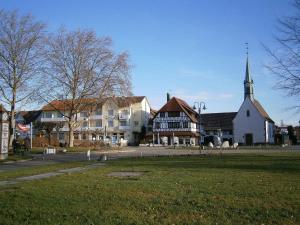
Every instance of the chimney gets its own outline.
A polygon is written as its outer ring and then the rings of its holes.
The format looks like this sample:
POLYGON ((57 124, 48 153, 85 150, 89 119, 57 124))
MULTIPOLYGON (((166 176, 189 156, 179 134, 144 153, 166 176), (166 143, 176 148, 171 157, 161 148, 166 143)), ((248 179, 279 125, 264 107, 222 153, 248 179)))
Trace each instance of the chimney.
POLYGON ((170 95, 171 94, 167 93, 167 103, 170 99, 170 95))

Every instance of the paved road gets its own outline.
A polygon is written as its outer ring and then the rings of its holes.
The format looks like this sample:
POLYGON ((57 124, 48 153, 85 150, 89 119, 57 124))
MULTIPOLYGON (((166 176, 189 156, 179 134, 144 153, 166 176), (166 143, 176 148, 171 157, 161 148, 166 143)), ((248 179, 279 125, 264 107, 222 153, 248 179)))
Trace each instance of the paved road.
MULTIPOLYGON (((182 155, 199 155, 201 151, 197 150, 177 149, 169 149, 162 147, 126 147, 120 151, 112 150, 114 151, 98 152, 91 152, 91 160, 97 160, 102 154, 106 155, 108 160, 112 160, 120 158, 136 157, 157 156, 182 155)), ((86 153, 60 153, 55 155, 34 155, 34 159, 32 160, 21 162, 16 162, 9 164, 0 163, 0 172, 19 169, 34 166, 47 165, 57 163, 77 161, 83 161, 87 160, 86 153)), ((219 150, 202 150, 200 154, 218 154, 237 153, 241 154, 246 153, 264 153, 293 152, 300 152, 300 147, 295 148, 279 148, 274 150, 258 149, 241 149, 219 150)))

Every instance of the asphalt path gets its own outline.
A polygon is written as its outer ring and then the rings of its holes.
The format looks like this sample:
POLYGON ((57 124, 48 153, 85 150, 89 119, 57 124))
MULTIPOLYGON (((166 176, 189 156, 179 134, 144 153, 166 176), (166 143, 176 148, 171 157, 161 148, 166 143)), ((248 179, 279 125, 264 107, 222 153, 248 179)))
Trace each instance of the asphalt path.
MULTIPOLYGON (((249 153, 258 154, 273 153, 300 152, 300 145, 299 147, 287 148, 265 149, 256 148, 242 149, 224 149, 204 150, 194 149, 196 150, 182 149, 178 148, 176 149, 161 147, 126 147, 121 150, 99 151, 92 151, 91 153, 90 160, 100 160, 101 156, 105 155, 107 158, 107 160, 113 160, 123 158, 158 156, 198 155, 209 154, 240 154, 249 153)), ((8 163, 0 163, 0 172, 10 171, 34 166, 50 165, 51 164, 68 162, 83 161, 88 161, 87 153, 83 152, 77 153, 68 152, 66 153, 60 153, 53 155, 34 154, 32 160, 27 160, 8 163)))

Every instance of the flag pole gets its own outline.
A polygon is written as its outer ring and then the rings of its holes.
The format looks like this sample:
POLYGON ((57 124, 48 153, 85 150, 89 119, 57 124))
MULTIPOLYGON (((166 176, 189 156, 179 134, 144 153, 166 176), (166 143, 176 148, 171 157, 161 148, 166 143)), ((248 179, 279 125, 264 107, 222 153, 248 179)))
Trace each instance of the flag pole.
POLYGON ((30 124, 30 146, 32 150, 32 121, 30 124))

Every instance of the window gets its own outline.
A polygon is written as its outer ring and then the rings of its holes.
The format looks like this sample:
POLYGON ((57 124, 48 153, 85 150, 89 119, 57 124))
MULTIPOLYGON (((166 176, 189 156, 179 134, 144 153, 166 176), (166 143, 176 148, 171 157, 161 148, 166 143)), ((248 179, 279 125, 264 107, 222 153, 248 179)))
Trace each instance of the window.
POLYGON ((108 120, 108 127, 114 127, 114 121, 112 120, 108 120))
POLYGON ((158 129, 160 129, 160 123, 158 122, 155 123, 155 128, 158 129))
POLYGON ((134 121, 134 126, 139 126, 139 121, 134 121))
POLYGON ((95 115, 102 115, 102 109, 98 109, 95 111, 95 115))
POLYGON ((165 112, 160 112, 160 117, 165 117, 165 112))
POLYGON ((86 140, 87 139, 87 135, 85 134, 86 133, 82 134, 82 140, 86 140))
POLYGON ((121 113, 123 115, 129 115, 129 111, 126 109, 127 110, 122 110, 121 113))
POLYGON ((183 127, 184 128, 188 128, 189 126, 188 127, 189 123, 188 122, 184 122, 182 123, 183 127))
POLYGON ((168 112, 168 117, 180 117, 180 112, 168 112))
POLYGON ((184 142, 182 138, 179 138, 179 143, 181 146, 184 142))
POLYGON ((168 122, 168 128, 176 128, 174 129, 179 128, 180 128, 180 122, 168 122))
POLYGON ((80 112, 80 117, 88 117, 88 113, 86 112, 80 112))
POLYGON ((86 128, 87 126, 88 128, 88 123, 89 122, 85 121, 82 123, 82 127, 86 128))
POLYGON ((44 114, 44 118, 52 118, 52 112, 45 112, 44 114))
POLYGON ((96 123, 96 127, 102 127, 102 120, 97 120, 96 123))
POLYGON ((246 113, 247 117, 250 117, 250 111, 248 109, 246 113))
POLYGON ((64 133, 59 133, 59 140, 64 140, 64 133))
POLYGON ((127 124, 128 126, 127 121, 120 121, 120 126, 127 126, 127 124))
POLYGON ((112 109, 108 110, 108 114, 109 116, 113 116, 114 115, 114 111, 115 110, 112 109))
POLYGON ((77 140, 79 139, 79 134, 78 133, 74 133, 74 139, 77 140))
POLYGON ((64 117, 63 112, 57 112, 57 118, 63 118, 64 117))

